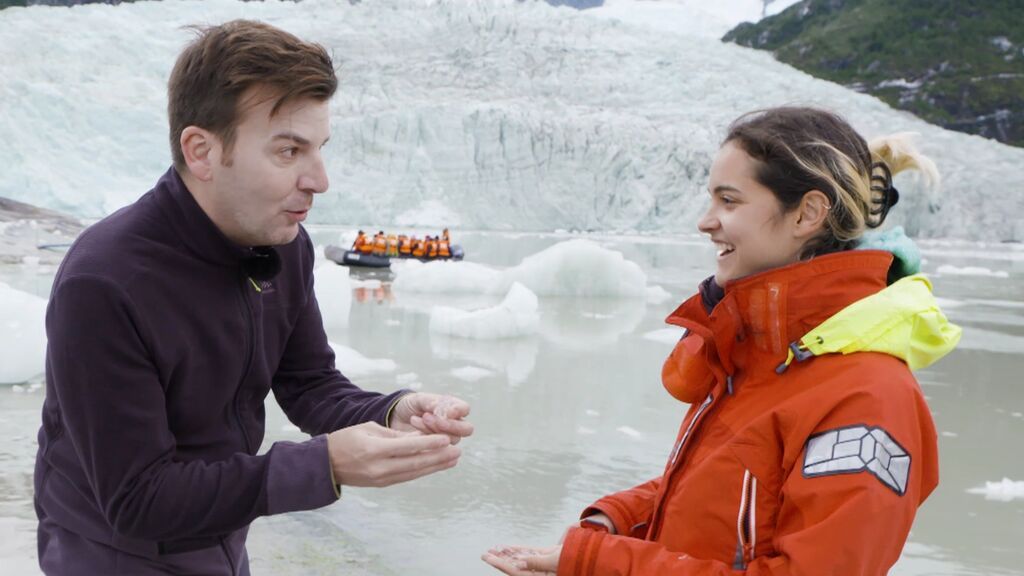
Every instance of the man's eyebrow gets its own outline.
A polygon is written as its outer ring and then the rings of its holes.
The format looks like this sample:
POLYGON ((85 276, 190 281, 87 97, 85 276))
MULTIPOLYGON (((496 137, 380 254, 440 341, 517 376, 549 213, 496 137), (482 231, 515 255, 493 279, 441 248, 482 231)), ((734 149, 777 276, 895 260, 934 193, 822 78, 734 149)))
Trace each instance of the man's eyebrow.
POLYGON ((291 140, 300 145, 307 146, 310 144, 310 141, 297 134, 293 132, 282 132, 274 135, 273 140, 278 140, 282 139, 287 140, 291 140))
MULTIPOLYGON (((308 146, 311 144, 309 140, 293 132, 283 132, 275 135, 272 139, 274 141, 283 139, 286 140, 290 140, 302 146, 308 146)), ((328 136, 320 146, 326 145, 330 138, 328 136)))

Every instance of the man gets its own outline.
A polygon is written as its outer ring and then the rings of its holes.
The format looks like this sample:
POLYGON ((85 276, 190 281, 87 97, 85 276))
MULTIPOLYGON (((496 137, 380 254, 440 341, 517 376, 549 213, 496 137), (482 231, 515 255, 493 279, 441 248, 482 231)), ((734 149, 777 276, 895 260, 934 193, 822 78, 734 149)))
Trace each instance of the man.
POLYGON ((472 433, 467 404, 452 398, 404 392, 386 395, 359 390, 335 369, 313 289, 313 245, 301 226, 316 196, 329 188, 320 149, 329 137, 328 102, 338 83, 325 49, 264 24, 236 20, 204 31, 182 52, 170 78, 168 107, 174 165, 145 196, 84 232, 67 255, 54 281, 47 317, 47 387, 35 474, 40 566, 46 574, 249 574, 245 542, 249 522, 260 516, 322 507, 340 498, 340 484, 384 487, 455 466, 461 452, 453 444, 472 433), (264 400, 270 390, 290 420, 314 438, 302 443, 277 442, 264 455, 256 455, 264 436, 264 400))

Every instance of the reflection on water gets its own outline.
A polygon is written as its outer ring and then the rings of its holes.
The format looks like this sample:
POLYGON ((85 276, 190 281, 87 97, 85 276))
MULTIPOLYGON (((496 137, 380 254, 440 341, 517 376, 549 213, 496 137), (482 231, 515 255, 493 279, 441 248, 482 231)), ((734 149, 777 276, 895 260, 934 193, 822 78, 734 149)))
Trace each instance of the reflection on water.
MULTIPOLYGON (((674 300, 654 306, 635 300, 542 298, 540 332, 532 337, 482 342, 429 333, 430 307, 442 305, 471 309, 494 305, 501 297, 390 292, 391 276, 356 272, 348 320, 327 327, 332 341, 354 348, 367 357, 394 359, 397 371, 366 376, 357 383, 372 390, 393 391, 408 383, 402 376, 414 372, 423 389, 457 394, 471 402, 477 434, 464 443, 465 456, 457 469, 413 483, 380 490, 346 488, 341 503, 318 511, 261 520, 254 524, 251 548, 254 574, 495 574, 477 559, 482 551, 497 543, 554 543, 583 507, 600 495, 638 483, 659 474, 686 406, 672 400, 660 385, 660 366, 672 343, 645 339, 644 334, 664 327, 663 319, 711 268, 713 249, 690 238, 648 239, 616 236, 592 238, 640 264, 650 281, 672 292, 674 300), (452 370, 467 366, 486 368, 495 373, 472 384, 452 377, 452 370)), ((1024 501, 994 502, 966 490, 1003 477, 1024 481, 1024 463, 1018 445, 1024 433, 1024 389, 1020 385, 1024 356, 1024 258, 1004 258, 997 246, 974 252, 960 246, 954 253, 929 252, 925 273, 945 264, 963 267, 978 263, 987 251, 1000 257, 981 265, 1008 272, 1008 278, 936 277, 937 295, 956 304, 946 309, 952 320, 966 327, 963 345, 938 364, 918 374, 940 433, 941 484, 920 512, 902 560, 891 573, 898 576, 1024 575, 1024 501)), ((0 541, 0 558, 6 567, 35 553, 30 478, 42 391, 0 389, 0 541)), ((497 267, 510 266, 566 236, 463 233, 458 236, 473 261, 497 267)), ((272 402, 268 404, 268 441, 302 439, 272 402)), ((48 291, 49 277, 0 268, 0 281, 48 291)), ((339 230, 322 229, 314 234, 317 243, 334 242, 339 230)))

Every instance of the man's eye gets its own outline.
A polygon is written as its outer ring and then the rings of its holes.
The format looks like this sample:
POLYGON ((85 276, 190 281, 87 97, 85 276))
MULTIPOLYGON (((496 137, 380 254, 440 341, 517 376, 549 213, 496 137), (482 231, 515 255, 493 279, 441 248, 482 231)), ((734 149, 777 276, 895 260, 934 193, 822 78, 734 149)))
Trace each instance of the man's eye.
POLYGON ((280 154, 287 158, 293 158, 297 152, 297 148, 293 147, 289 147, 281 150, 280 154))

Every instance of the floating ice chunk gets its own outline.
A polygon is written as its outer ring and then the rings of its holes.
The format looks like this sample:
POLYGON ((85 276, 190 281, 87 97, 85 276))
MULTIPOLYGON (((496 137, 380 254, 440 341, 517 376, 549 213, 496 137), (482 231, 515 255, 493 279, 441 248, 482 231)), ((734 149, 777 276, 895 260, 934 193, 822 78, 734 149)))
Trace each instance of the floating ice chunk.
POLYGON ((1017 499, 1024 499, 1024 481, 1014 481, 1004 477, 1002 481, 994 482, 986 481, 984 486, 975 487, 967 490, 968 493, 984 495, 986 500, 991 500, 1007 502, 1017 499))
POLYGON ((646 300, 648 304, 657 305, 661 304, 670 300, 673 296, 669 292, 660 286, 654 285, 647 287, 647 291, 646 300))
POLYGON ((350 378, 375 374, 392 372, 397 369, 397 364, 391 359, 371 359, 364 356, 355 350, 335 343, 329 343, 336 356, 335 366, 345 375, 350 378))
POLYGON ((501 273, 489 267, 470 262, 434 261, 426 263, 409 260, 392 264, 392 271, 397 274, 392 286, 395 291, 455 294, 466 293, 486 294, 490 293, 497 294, 501 292, 497 288, 501 283, 501 273))
POLYGON ((475 382, 484 378, 491 377, 494 373, 491 371, 483 368, 472 366, 466 366, 451 370, 451 374, 458 379, 468 382, 475 382))
POLYGON ((24 386, 18 385, 12 385, 12 391, 16 393, 21 393, 25 392, 26 388, 24 386))
POLYGON ((401 325, 401 321, 390 319, 389 319, 384 323, 388 326, 399 326, 401 325))
POLYGON ((351 247, 354 243, 358 235, 358 230, 346 230, 339 234, 337 242, 337 246, 347 249, 351 247))
POLYGON ((641 439, 644 435, 632 427, 626 426, 621 426, 617 428, 617 431, 635 439, 641 439))
POLYGON ((983 267, 968 266, 966 267, 958 267, 950 265, 942 265, 935 271, 939 274, 952 275, 979 276, 1001 278, 1009 278, 1009 273, 1005 271, 996 271, 983 267))
POLYGON ((347 326, 351 306, 352 294, 351 282, 348 269, 337 265, 332 262, 326 262, 314 270, 314 289, 325 329, 329 330, 343 328, 347 326))
POLYGON ((625 259, 621 253, 604 248, 592 241, 583 239, 574 239, 556 244, 536 254, 527 257, 517 266, 504 271, 502 278, 504 284, 521 283, 538 295, 549 296, 584 296, 601 297, 605 296, 646 298, 646 275, 636 263, 625 259))
POLYGON ((408 261, 393 267, 397 275, 393 287, 396 291, 421 292, 504 294, 517 282, 541 296, 581 296, 647 298, 646 275, 637 264, 625 259, 621 253, 603 248, 591 240, 574 239, 556 244, 542 251, 527 257, 517 266, 501 271, 470 262, 439 261, 424 263, 408 261))
POLYGON ((588 409, 584 411, 587 416, 595 417, 601 415, 598 411, 590 409, 588 409))
POLYGON ((655 330, 648 332, 643 335, 645 339, 672 345, 676 345, 684 333, 683 328, 673 327, 655 330))
POLYGON ((596 434, 596 430, 583 426, 579 426, 577 429, 577 433, 583 435, 592 435, 596 434))
POLYGON ((474 311, 468 311, 442 306, 435 307, 431 313, 430 332, 466 338, 483 339, 493 339, 512 338, 536 333, 539 322, 537 297, 531 291, 520 284, 516 283, 511 288, 503 301, 496 306, 474 311))
POLYGON ((34 295, 14 289, 0 282, 0 383, 20 383, 25 382, 44 372, 46 343, 45 326, 45 317, 47 301, 34 295))

